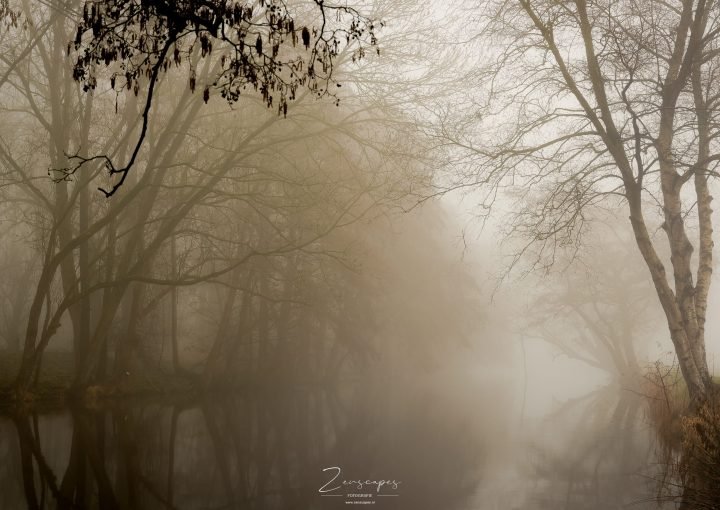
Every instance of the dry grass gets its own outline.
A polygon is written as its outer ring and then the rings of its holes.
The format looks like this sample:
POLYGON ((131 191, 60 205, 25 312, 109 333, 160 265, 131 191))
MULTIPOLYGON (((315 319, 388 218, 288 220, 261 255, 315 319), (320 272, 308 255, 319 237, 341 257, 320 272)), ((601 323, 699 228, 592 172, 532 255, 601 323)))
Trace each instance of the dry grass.
POLYGON ((682 485, 686 488, 683 499, 690 509, 715 509, 720 508, 720 405, 716 402, 708 402, 700 408, 696 415, 684 417, 682 421, 683 435, 683 453, 680 470, 682 485))
POLYGON ((657 363, 646 372, 643 393, 648 397, 648 417, 657 434, 662 451, 660 452, 667 469, 663 482, 667 487, 660 487, 658 491, 676 494, 676 501, 682 501, 684 508, 702 510, 720 508, 720 402, 717 397, 706 403, 695 412, 690 412, 690 401, 686 385, 677 366, 657 363))
POLYGON ((686 385, 677 365, 667 365, 657 362, 646 371, 641 392, 647 397, 648 405, 647 411, 649 420, 653 426, 663 446, 670 450, 677 450, 681 448, 683 435, 682 420, 688 413, 690 401, 686 385))

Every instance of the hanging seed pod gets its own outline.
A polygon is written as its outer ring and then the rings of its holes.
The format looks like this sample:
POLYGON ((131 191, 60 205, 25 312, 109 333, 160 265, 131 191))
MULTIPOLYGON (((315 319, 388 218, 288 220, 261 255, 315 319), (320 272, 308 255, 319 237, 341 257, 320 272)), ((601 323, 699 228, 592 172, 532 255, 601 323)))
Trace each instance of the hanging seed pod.
POLYGON ((310 33, 307 28, 308 27, 303 27, 301 35, 304 46, 308 49, 310 44, 310 33))

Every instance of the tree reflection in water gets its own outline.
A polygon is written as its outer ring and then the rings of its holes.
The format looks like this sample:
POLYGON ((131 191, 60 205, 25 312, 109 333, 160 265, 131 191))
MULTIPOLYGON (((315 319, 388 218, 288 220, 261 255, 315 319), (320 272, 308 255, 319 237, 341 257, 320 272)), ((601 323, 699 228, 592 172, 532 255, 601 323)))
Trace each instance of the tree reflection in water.
MULTIPOLYGON (((526 420, 517 434, 512 433, 509 398, 502 383, 485 382, 479 385, 444 382, 445 375, 434 380, 357 382, 336 388, 298 387, 283 390, 255 389, 252 393, 189 401, 125 401, 107 409, 70 409, 52 414, 18 415, 0 420, 0 451, 7 460, 0 469, 0 508, 61 509, 344 509, 345 497, 322 497, 318 491, 330 478, 324 468, 340 466, 342 479, 399 480, 398 497, 373 497, 377 509, 590 510, 663 508, 657 501, 657 481, 663 475, 654 435, 645 418, 643 397, 613 385, 568 402, 538 421, 526 420), (505 481, 501 473, 513 473, 505 481)), ((338 492, 373 492, 344 488, 338 492)))
POLYGON ((644 415, 645 398, 625 388, 611 385, 564 404, 555 412, 545 418, 535 437, 530 439, 524 477, 534 482, 521 509, 532 510, 544 509, 601 510, 631 508, 640 510, 664 508, 658 500, 656 482, 660 469, 656 462, 658 452, 654 435, 644 415))
POLYGON ((72 409, 53 414, 17 415, 0 421, 0 449, 6 461, 0 471, 0 507, 4 508, 117 509, 198 508, 300 509, 344 507, 344 498, 320 497, 318 490, 327 480, 324 467, 339 466, 345 479, 393 479, 401 481, 395 498, 376 498, 375 508, 449 509, 466 507, 482 476, 487 446, 503 427, 501 423, 491 428, 483 416, 483 406, 468 405, 471 392, 461 393, 455 387, 399 389, 388 383, 341 389, 296 388, 291 391, 254 391, 252 395, 238 395, 187 402, 123 402, 108 409, 72 409))

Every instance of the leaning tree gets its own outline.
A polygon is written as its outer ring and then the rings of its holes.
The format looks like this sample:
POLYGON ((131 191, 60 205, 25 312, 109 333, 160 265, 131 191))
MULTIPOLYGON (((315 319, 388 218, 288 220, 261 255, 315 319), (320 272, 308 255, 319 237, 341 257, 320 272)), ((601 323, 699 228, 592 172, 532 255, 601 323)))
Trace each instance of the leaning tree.
POLYGON ((705 351, 705 321, 712 269, 713 246, 710 178, 715 175, 720 153, 717 137, 720 108, 719 58, 720 7, 715 0, 519 0, 515 2, 500 1, 483 6, 482 37, 486 59, 476 74, 483 93, 468 104, 473 118, 459 129, 444 124, 441 135, 463 151, 467 162, 454 185, 487 186, 489 203, 501 188, 512 187, 515 200, 511 232, 526 236, 540 255, 536 262, 551 263, 557 247, 577 243, 587 224, 588 208, 626 205, 636 244, 650 273, 689 391, 695 403, 704 400, 712 387, 705 351))

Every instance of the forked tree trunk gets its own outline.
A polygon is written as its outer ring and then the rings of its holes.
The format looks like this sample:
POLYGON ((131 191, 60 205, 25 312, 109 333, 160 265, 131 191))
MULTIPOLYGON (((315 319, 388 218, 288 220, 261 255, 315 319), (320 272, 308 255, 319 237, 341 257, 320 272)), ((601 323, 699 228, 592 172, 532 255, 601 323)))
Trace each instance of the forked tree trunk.
MULTIPOLYGON (((551 22, 553 9, 538 9, 535 2, 519 0, 520 7, 532 22, 542 42, 539 46, 548 51, 557 65, 557 75, 551 80, 561 77, 567 92, 577 100, 577 114, 584 116, 619 171, 630 210, 630 220, 638 247, 649 270, 667 321, 669 332, 694 406, 704 401, 713 387, 708 368, 705 349, 705 317, 712 270, 712 241, 711 198, 707 185, 708 165, 715 158, 710 156, 711 118, 717 111, 710 70, 703 77, 703 69, 712 69, 715 51, 708 27, 717 5, 711 2, 683 2, 669 9, 676 18, 660 38, 668 42, 667 53, 658 46, 665 68, 658 73, 658 96, 638 99, 628 94, 634 84, 644 80, 641 57, 618 54, 613 77, 607 76, 610 60, 605 38, 595 35, 602 31, 609 40, 615 37, 615 25, 622 25, 621 18, 610 17, 608 26, 598 15, 594 5, 584 0, 572 2, 576 10, 566 24, 551 22), (668 274, 643 216, 643 197, 647 184, 643 179, 649 171, 655 171, 656 160, 659 168, 660 196, 656 197, 662 206, 663 225, 670 253, 668 274), (566 53, 555 33, 564 33, 565 28, 579 29, 585 56, 583 65, 570 66, 566 53), (695 245, 691 242, 684 221, 696 201, 699 232, 695 245), (683 200, 690 190, 682 188, 694 178, 694 196, 684 205, 683 200), (656 124, 646 115, 648 104, 658 116, 656 124), (693 253, 697 249, 697 273, 693 273, 693 253), (686 158, 695 148, 698 154, 694 161, 686 158), (694 124, 691 142, 687 136, 689 124, 694 124), (648 151, 656 151, 657 159, 646 157, 648 151), (696 123, 685 117, 689 113, 694 114, 696 123), (625 113, 618 112, 618 105, 625 105, 625 113), (677 107, 682 94, 683 98, 682 111, 677 107), (602 41, 602 51, 595 47, 597 41, 602 41), (687 105, 690 92, 694 104, 687 105), (615 85, 624 83, 622 90, 615 85)), ((642 36, 654 36, 660 26, 648 20, 648 30, 642 36)), ((524 140, 526 125, 516 135, 524 140)), ((520 151, 523 161, 527 156, 526 151, 520 151)), ((534 154, 541 154, 541 149, 533 149, 534 154)), ((549 144, 540 144, 542 151, 549 144)))
MULTIPOLYGON (((698 305, 706 307, 706 303, 700 302, 693 289, 692 274, 677 275, 685 262, 673 257, 674 270, 677 293, 669 286, 664 267, 652 244, 640 207, 631 200, 630 203, 631 213, 630 217, 637 243, 650 272, 658 296, 663 309, 683 377, 686 382, 691 399, 695 404, 707 398, 710 380, 704 346, 704 331, 698 327, 695 310, 698 305), (682 279, 687 277, 689 281, 682 279)), ((688 248, 674 246, 673 251, 680 254, 688 248)), ((672 228, 685 228, 676 225, 672 228)))

